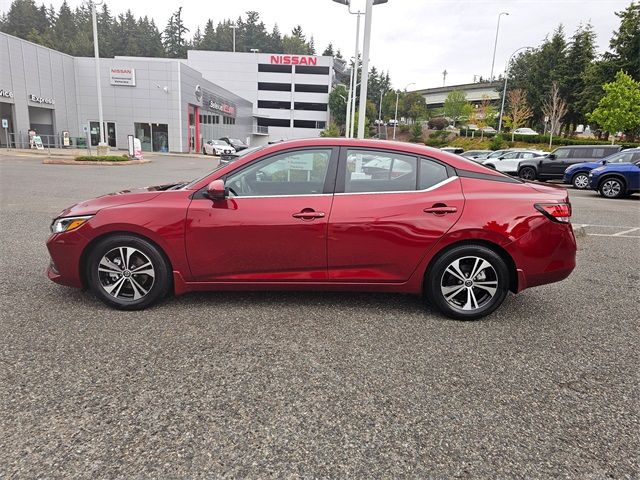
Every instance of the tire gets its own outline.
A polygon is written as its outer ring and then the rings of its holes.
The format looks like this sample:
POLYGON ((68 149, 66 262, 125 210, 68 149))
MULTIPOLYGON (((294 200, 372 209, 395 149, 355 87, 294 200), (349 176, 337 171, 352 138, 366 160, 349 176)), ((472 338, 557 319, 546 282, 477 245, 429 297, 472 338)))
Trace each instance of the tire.
POLYGON ((206 156, 207 154, 205 149, 203 146, 202 150, 202 154, 206 156))
POLYGON ((584 190, 589 188, 589 184, 588 175, 586 172, 579 172, 574 175, 572 179, 572 183, 573 187, 579 190, 584 190))
POLYGON ((602 180, 599 185, 598 190, 601 196, 608 198, 614 199, 623 197, 626 193, 626 186, 624 182, 620 179, 616 177, 609 177, 602 180))
POLYGON ((518 172, 518 176, 522 179, 527 181, 531 181, 536 180, 537 175, 536 170, 532 167, 522 167, 518 172))
POLYGON ((171 286, 170 274, 171 270, 167 261, 159 249, 147 240, 132 235, 118 234, 106 238, 98 242, 88 254, 86 266, 86 276, 89 285, 96 297, 109 306, 121 310, 141 310, 155 303, 167 295, 171 286), (126 268, 120 267, 126 264, 126 268))
POLYGON ((496 170, 496 169, 495 165, 491 164, 485 164, 485 166, 494 170, 496 170))
POLYGON ((451 318, 461 320, 475 320, 490 314, 502 304, 509 290, 509 271, 505 262, 496 252, 482 245, 462 245, 444 252, 438 256, 428 271, 425 280, 425 293, 432 304, 445 315, 451 318), (468 282, 472 286, 465 286, 468 282))

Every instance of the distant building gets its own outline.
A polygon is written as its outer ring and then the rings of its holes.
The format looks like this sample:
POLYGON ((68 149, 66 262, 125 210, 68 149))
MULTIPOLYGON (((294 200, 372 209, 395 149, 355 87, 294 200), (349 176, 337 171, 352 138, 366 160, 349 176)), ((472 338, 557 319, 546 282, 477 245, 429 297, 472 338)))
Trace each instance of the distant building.
POLYGON ((440 87, 416 90, 412 92, 421 94, 425 99, 428 108, 436 108, 443 107, 445 100, 450 92, 457 90, 462 90, 466 95, 467 100, 473 104, 479 104, 487 96, 493 103, 497 103, 500 99, 500 95, 499 91, 502 86, 502 81, 495 81, 493 82, 485 82, 455 85, 451 85, 440 87))

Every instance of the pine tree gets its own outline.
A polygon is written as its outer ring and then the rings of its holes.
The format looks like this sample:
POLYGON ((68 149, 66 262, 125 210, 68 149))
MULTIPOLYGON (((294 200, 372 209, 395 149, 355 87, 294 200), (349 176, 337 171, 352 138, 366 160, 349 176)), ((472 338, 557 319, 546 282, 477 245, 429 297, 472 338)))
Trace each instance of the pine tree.
POLYGON ((324 56, 334 56, 333 44, 331 43, 329 43, 327 47, 325 49, 322 54, 324 56))
POLYGON ((200 49, 205 50, 218 50, 216 35, 216 31, 211 18, 206 23, 203 36, 202 41, 200 45, 200 49))
POLYGON ((614 33, 610 43, 610 48, 612 51, 611 57, 616 64, 617 70, 624 70, 636 80, 640 80, 640 3, 632 1, 626 10, 615 13, 621 20, 619 29, 614 33))
POLYGON ((185 37, 186 33, 189 31, 184 24, 181 15, 182 11, 182 7, 179 7, 177 11, 173 13, 169 20, 167 25, 164 30, 163 35, 163 44, 166 55, 170 58, 186 58, 187 43, 185 37))
POLYGON ((584 26, 580 25, 572 37, 571 41, 567 50, 565 71, 565 75, 562 81, 562 86, 568 106, 568 112, 565 118, 565 123, 569 126, 573 125, 574 127, 585 121, 585 116, 588 111, 579 111, 577 100, 584 87, 585 73, 593 61, 596 53, 595 40, 596 36, 591 25, 588 24, 584 26))

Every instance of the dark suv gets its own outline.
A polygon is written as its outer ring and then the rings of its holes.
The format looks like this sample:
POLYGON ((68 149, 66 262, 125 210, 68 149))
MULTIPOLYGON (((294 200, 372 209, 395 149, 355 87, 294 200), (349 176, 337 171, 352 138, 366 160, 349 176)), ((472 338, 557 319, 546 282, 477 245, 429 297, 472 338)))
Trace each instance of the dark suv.
POLYGON ((562 179, 565 171, 569 166, 577 163, 588 162, 593 162, 618 152, 622 149, 620 145, 583 145, 581 146, 567 146, 559 147, 546 156, 521 161, 518 170, 518 176, 525 180, 539 180, 562 179))

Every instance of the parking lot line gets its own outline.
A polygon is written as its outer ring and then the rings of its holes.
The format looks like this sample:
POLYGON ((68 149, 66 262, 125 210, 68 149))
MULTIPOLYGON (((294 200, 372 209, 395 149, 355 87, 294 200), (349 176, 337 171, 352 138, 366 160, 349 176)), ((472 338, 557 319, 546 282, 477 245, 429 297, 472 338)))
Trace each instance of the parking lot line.
POLYGON ((614 234, 611 236, 624 236, 630 233, 640 230, 640 228, 636 227, 637 228, 634 228, 620 232, 614 234))
POLYGON ((640 227, 621 226, 611 225, 580 224, 575 224, 573 226, 585 228, 587 236, 609 237, 624 238, 633 238, 640 239, 640 227), (614 230, 610 233, 596 232, 589 232, 590 228, 597 229, 607 229, 614 230))

